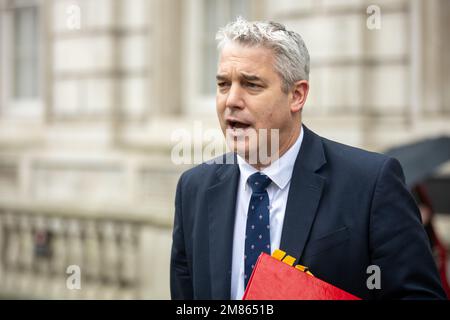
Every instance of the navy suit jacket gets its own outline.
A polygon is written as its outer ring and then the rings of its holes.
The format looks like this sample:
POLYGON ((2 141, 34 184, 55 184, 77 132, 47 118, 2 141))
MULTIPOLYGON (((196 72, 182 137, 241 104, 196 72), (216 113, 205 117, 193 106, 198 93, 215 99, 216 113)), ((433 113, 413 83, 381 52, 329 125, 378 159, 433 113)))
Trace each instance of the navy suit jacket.
MULTIPOLYGON (((292 256, 299 258, 296 262, 308 267, 315 276, 364 299, 412 299, 445 298, 435 263, 433 259, 417 206, 404 184, 402 168, 396 159, 344 145, 322 138, 304 126, 304 139, 293 170, 282 232, 280 248, 292 256), (381 288, 370 290, 366 284, 373 271, 366 271, 371 264, 380 267, 381 288)), ((234 229, 236 196, 240 172, 236 160, 233 164, 218 164, 204 163, 185 172, 179 179, 176 194, 170 277, 171 295, 173 299, 230 299, 233 233, 234 229)))

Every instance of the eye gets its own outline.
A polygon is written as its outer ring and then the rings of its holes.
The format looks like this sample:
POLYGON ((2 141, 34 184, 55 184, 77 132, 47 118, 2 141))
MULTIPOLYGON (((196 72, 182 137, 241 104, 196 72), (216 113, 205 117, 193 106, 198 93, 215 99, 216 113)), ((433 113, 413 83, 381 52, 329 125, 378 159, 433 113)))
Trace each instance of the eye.
POLYGON ((246 83, 246 86, 250 88, 261 88, 262 86, 258 84, 250 82, 246 83))
POLYGON ((228 85, 228 83, 226 82, 218 82, 217 85, 218 87, 222 88, 228 85))

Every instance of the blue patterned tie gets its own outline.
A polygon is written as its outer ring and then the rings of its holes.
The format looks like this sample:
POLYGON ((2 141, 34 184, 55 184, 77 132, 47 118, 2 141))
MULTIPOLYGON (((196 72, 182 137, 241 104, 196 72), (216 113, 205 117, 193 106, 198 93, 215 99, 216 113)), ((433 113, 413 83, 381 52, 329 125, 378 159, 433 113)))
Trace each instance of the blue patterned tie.
POLYGON ((249 205, 247 219, 245 243, 245 254, 244 258, 245 264, 245 273, 244 277, 245 287, 246 287, 259 255, 263 252, 270 254, 270 230, 269 207, 269 198, 266 189, 272 181, 271 181, 269 177, 258 172, 248 177, 248 183, 252 189, 252 193, 249 205))

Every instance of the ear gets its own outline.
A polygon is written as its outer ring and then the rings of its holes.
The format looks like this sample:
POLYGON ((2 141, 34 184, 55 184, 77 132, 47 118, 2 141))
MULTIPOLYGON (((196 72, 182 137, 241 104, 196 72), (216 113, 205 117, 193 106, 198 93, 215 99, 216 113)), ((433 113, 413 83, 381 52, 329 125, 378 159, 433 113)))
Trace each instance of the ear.
POLYGON ((300 80, 296 82, 295 82, 292 88, 291 93, 291 100, 290 109, 292 113, 294 113, 301 112, 306 101, 308 95, 309 89, 309 82, 306 80, 300 80))

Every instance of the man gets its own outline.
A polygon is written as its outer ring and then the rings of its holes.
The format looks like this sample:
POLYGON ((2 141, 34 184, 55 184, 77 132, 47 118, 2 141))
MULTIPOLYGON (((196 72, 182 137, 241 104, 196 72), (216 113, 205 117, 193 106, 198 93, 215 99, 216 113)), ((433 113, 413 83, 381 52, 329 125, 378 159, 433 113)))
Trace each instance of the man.
POLYGON ((235 164, 222 163, 231 155, 195 167, 182 175, 177 186, 171 262, 171 293, 173 299, 241 299, 257 258, 261 252, 270 253, 279 248, 298 258, 297 262, 308 267, 315 276, 363 299, 423 299, 445 297, 421 222, 416 204, 405 187, 402 170, 397 160, 336 143, 318 136, 301 123, 301 115, 309 90, 309 55, 301 36, 280 24, 271 22, 248 22, 240 18, 218 32, 220 55, 217 77, 217 111, 221 127, 227 138, 235 164), (372 264, 380 267, 381 288, 371 290, 367 285, 368 269, 372 264), (269 162, 264 162, 260 154, 262 146, 266 147, 269 162), (249 139, 252 130, 258 133, 257 139, 249 139))

